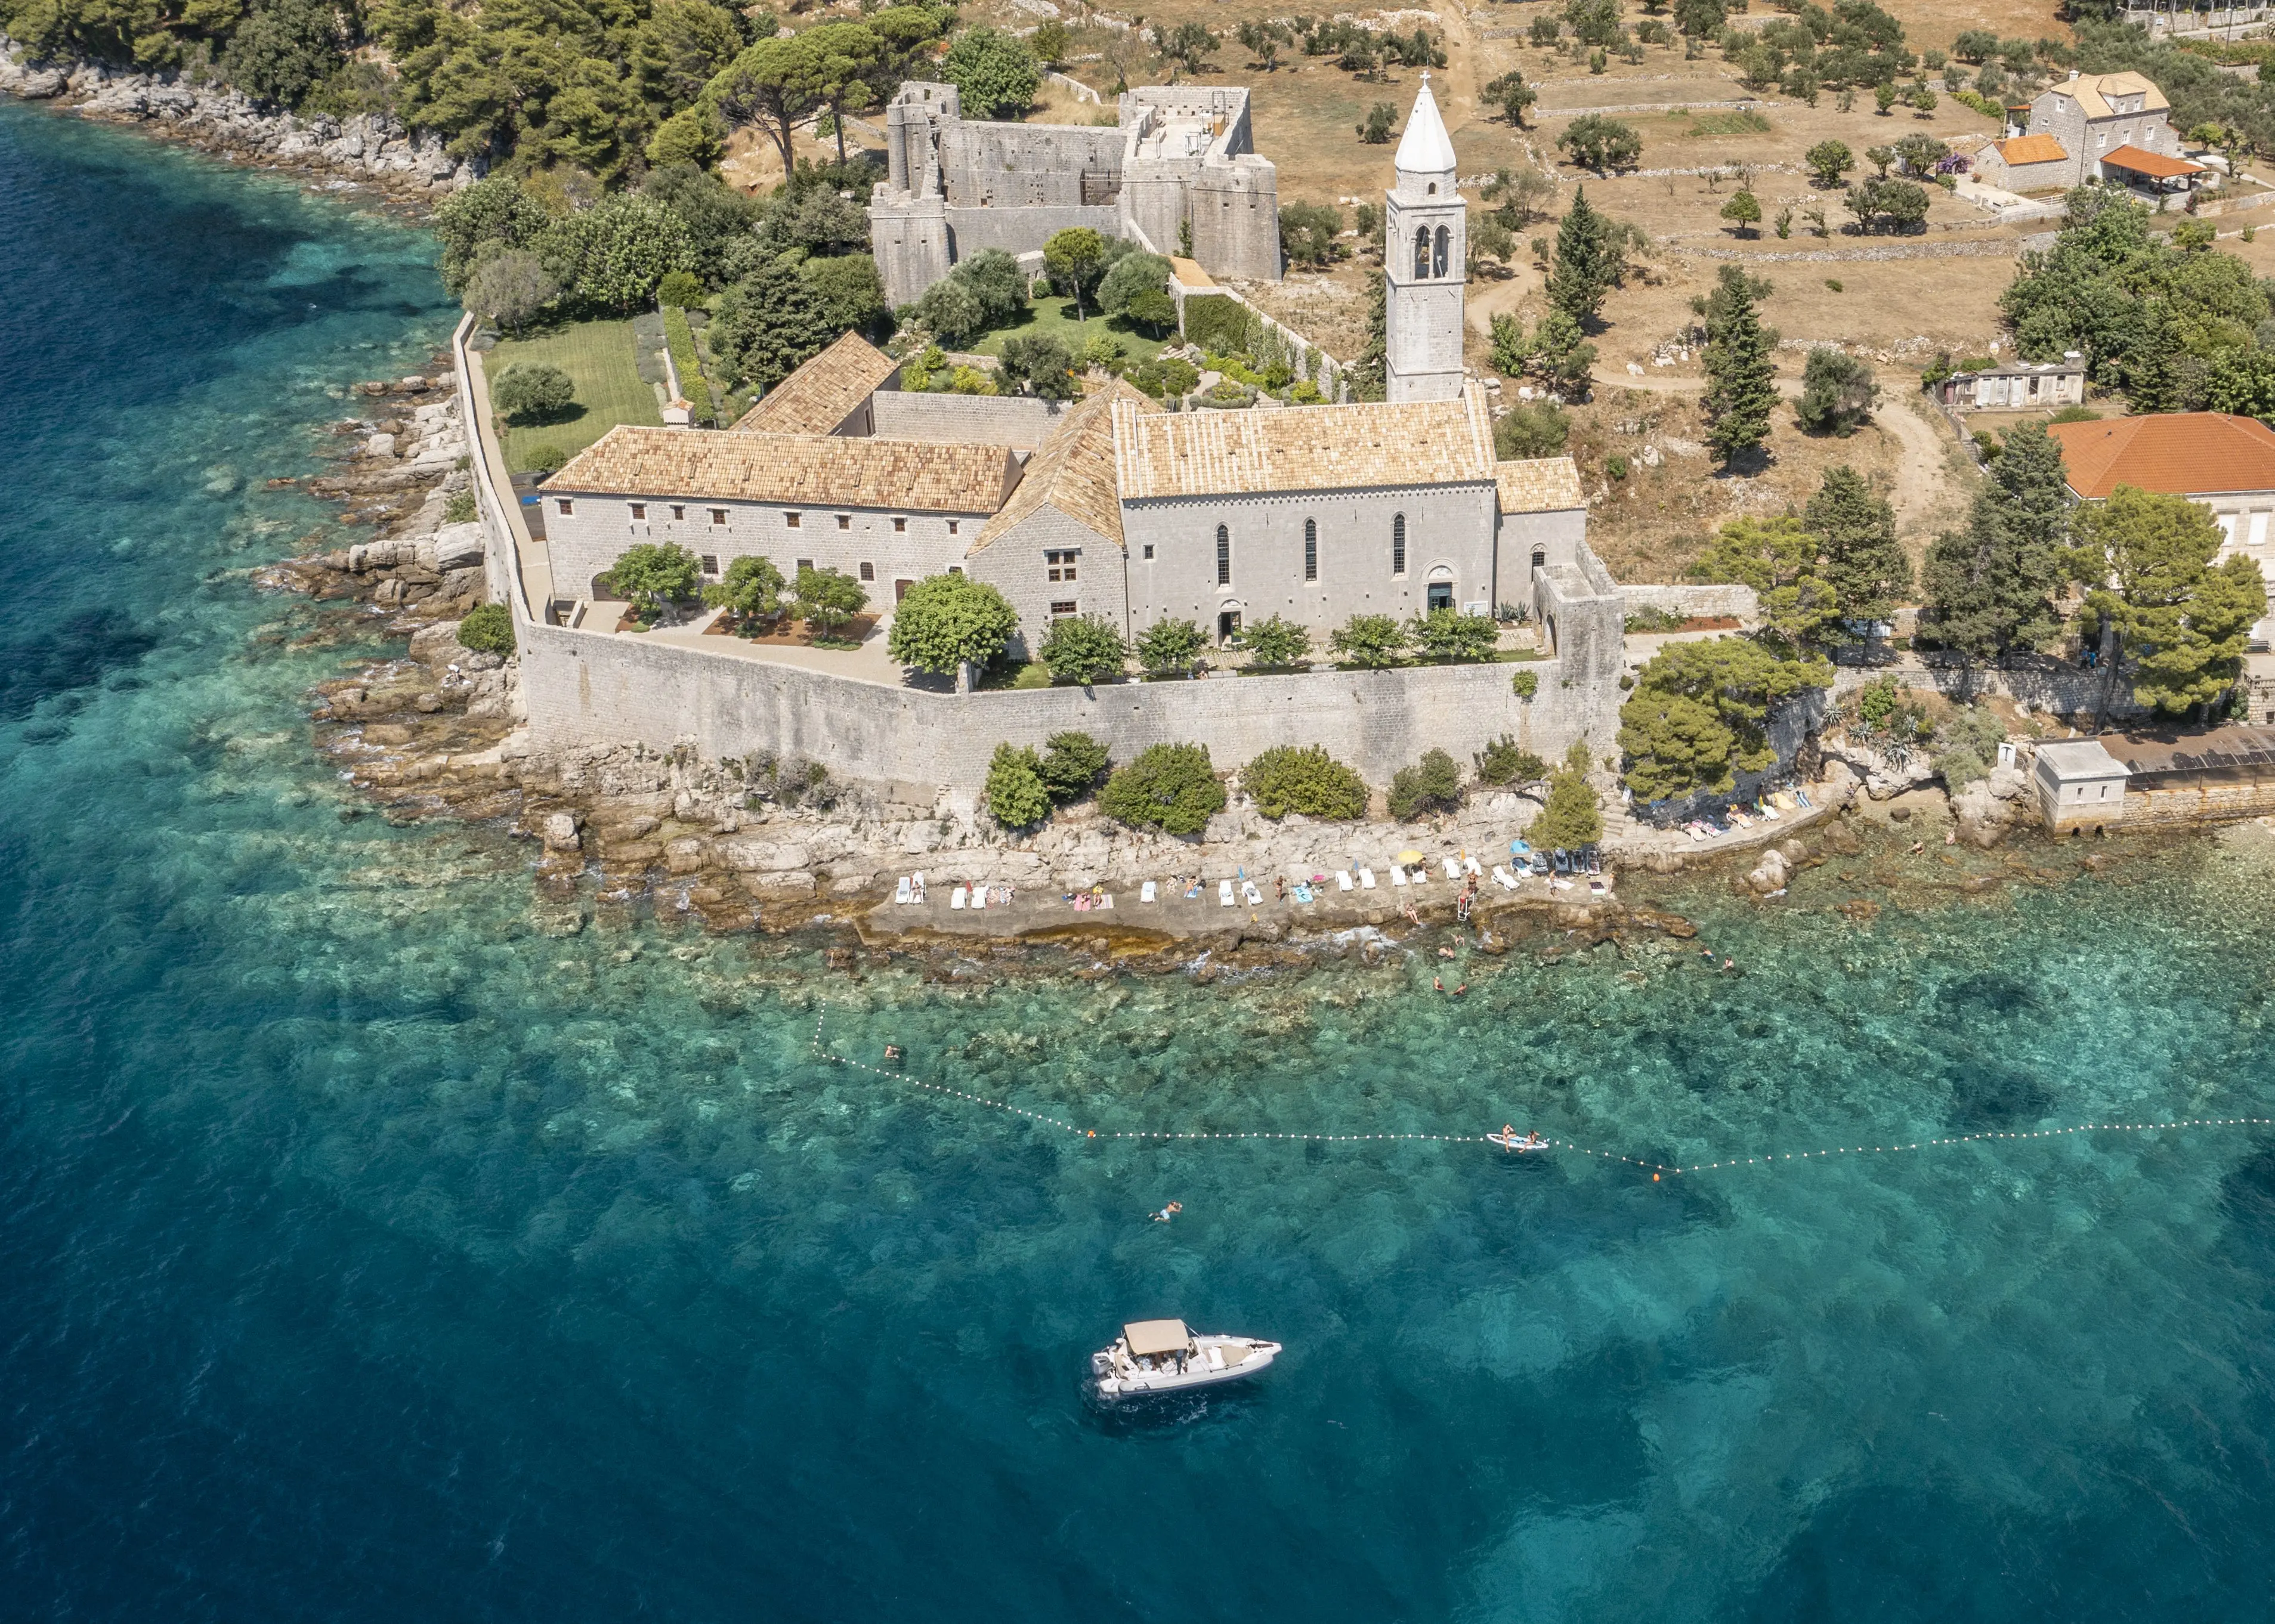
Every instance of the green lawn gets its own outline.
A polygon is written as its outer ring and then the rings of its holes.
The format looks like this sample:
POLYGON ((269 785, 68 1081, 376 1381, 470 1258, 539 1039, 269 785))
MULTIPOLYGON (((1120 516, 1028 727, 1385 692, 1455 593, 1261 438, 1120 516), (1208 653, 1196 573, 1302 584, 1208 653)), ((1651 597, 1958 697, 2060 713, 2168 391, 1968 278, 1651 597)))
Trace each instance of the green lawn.
POLYGON ((1174 328, 1158 339, 1122 318, 1100 316, 1092 307, 1087 321, 1077 322, 1072 301, 1047 296, 1034 302, 1021 322, 991 332, 971 345, 969 352, 1000 358, 1004 340, 1018 334, 1047 334, 1059 338, 1078 357, 1088 336, 1104 332, 1123 344, 1130 366, 1154 359, 1165 344, 1177 341, 1174 328))
POLYGON ((535 427, 504 427, 504 451, 510 471, 518 472, 561 464, 620 423, 661 426, 661 419, 654 389, 639 375, 632 323, 627 320, 571 323, 543 330, 520 340, 501 340, 485 357, 486 374, 492 386, 508 365, 538 363, 559 366, 572 378, 578 415, 567 421, 535 427))

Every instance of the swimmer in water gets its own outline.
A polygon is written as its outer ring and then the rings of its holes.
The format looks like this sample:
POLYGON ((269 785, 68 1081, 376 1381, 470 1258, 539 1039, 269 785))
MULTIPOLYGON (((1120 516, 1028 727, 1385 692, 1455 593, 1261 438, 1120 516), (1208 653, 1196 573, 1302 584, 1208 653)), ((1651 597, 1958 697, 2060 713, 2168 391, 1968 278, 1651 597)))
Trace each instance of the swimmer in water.
POLYGON ((1151 1220, 1154 1222, 1166 1223, 1171 1221, 1175 1215, 1183 1211, 1182 1203, 1173 1200, 1159 1212, 1151 1214, 1151 1220))

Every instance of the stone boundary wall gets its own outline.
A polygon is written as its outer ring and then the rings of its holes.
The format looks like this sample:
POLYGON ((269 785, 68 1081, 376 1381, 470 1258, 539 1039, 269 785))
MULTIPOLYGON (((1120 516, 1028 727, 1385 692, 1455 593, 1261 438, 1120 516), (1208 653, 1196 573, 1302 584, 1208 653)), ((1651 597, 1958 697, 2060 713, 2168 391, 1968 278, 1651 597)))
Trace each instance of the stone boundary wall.
MULTIPOLYGON (((2108 673, 2069 667, 2054 671, 1976 668, 1972 691, 1978 695, 2000 695, 2061 715, 2090 714, 2102 701, 2108 673)), ((1969 685, 1963 667, 1900 664, 1878 668, 1843 666, 1837 668, 1833 693, 1836 700, 1886 676, 1893 676, 1902 688, 1933 691, 1956 702, 1969 685)), ((2105 714, 2112 720, 2144 714, 2120 681, 2108 685, 2105 714)))
POLYGON ((2275 777, 2243 781, 2211 782, 2146 789, 2128 786, 2123 797, 2120 827, 2159 826, 2239 820, 2275 813, 2275 777))
MULTIPOLYGON (((491 409, 481 357, 468 347, 478 323, 470 313, 454 329, 450 347, 462 408, 465 412, 478 518, 482 527, 488 601, 508 603, 513 611, 518 642, 535 619, 524 572, 517 565, 524 550, 535 551, 504 465, 491 409)), ((551 593, 549 563, 545 578, 539 583, 538 608, 541 612, 551 593)))
POLYGON ((1001 249, 1014 254, 1039 251, 1048 238, 1061 230, 1087 227, 1108 237, 1121 235, 1121 216, 1118 205, 1062 205, 973 207, 949 204, 944 212, 953 243, 955 262, 959 263, 986 249, 1001 249))
POLYGON ((1733 616, 1749 623, 1759 617, 1758 598, 1754 589, 1738 584, 1672 584, 1668 585, 1622 585, 1618 588, 1629 614, 1650 608, 1677 612, 1697 617, 1733 616))
POLYGON ((1313 381, 1330 403, 1346 399, 1348 366, 1314 341, 1276 320, 1234 286, 1219 281, 1211 288, 1186 289, 1173 281, 1170 290, 1177 302, 1181 334, 1188 299, 1222 296, 1236 301, 1266 328, 1274 332, 1296 353, 1314 358, 1303 371, 1305 376, 1316 372, 1313 381))
POLYGON ((554 748, 600 742, 641 744, 663 752, 684 744, 707 759, 767 754, 820 760, 842 777, 979 790, 996 744, 1042 745, 1053 733, 1076 729, 1096 736, 1119 761, 1158 743, 1204 743, 1220 770, 1237 767, 1275 744, 1322 744, 1377 786, 1434 746, 1464 764, 1491 739, 1507 732, 1544 756, 1558 757, 1583 732, 1608 748, 1617 721, 1585 687, 1563 688, 1556 661, 1142 683, 964 694, 860 681, 760 660, 550 626, 523 629, 522 676, 533 740, 554 748), (1536 699, 1516 698, 1509 676, 1521 668, 1540 678, 1536 699))

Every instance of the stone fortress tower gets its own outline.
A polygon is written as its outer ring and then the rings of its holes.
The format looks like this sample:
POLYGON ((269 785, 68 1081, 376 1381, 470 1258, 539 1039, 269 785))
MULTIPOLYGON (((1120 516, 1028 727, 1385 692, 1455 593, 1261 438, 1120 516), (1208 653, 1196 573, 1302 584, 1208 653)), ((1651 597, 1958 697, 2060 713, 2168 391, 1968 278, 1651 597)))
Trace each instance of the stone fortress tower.
POLYGON ((1463 305, 1466 274, 1466 202, 1459 194, 1455 150, 1432 94, 1426 70, 1394 158, 1396 183, 1386 194, 1386 306, 1387 399, 1393 403, 1453 399, 1461 394, 1463 305))

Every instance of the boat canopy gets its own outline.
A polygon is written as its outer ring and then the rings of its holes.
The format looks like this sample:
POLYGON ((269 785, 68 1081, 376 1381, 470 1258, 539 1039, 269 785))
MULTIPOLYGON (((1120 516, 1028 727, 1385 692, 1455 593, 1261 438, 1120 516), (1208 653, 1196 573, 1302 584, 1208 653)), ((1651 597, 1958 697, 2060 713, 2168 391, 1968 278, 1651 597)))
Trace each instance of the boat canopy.
POLYGON ((1191 1343, 1191 1333, 1182 1319, 1159 1319, 1126 1324, 1123 1332, 1130 1354, 1136 1356, 1165 1355, 1186 1349, 1191 1343))

